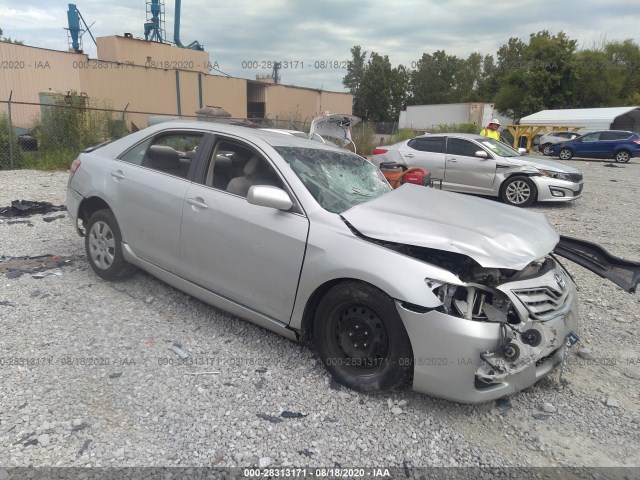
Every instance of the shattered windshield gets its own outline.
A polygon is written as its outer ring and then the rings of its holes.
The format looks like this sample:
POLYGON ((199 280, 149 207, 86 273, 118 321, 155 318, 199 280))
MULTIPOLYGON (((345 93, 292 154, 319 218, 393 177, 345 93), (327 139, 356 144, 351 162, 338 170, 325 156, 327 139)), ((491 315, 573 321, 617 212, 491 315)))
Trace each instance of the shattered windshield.
POLYGON ((502 142, 489 138, 485 138, 479 141, 482 145, 489 149, 495 154, 504 157, 517 157, 522 155, 519 152, 508 145, 502 142))
POLYGON ((289 165, 316 200, 325 209, 334 213, 341 213, 356 205, 378 197, 392 189, 378 168, 365 159, 352 153, 327 150, 295 147, 274 147, 289 165))

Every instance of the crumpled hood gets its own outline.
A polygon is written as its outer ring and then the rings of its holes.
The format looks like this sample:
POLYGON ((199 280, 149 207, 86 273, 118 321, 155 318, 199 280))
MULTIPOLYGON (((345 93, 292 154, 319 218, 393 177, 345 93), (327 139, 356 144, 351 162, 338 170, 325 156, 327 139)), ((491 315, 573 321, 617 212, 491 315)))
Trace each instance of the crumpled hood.
POLYGON ((502 268, 520 270, 532 261, 551 252, 559 240, 559 236, 544 215, 505 205, 494 201, 406 183, 401 187, 373 200, 351 208, 341 216, 366 237, 397 243, 430 248, 468 255, 485 268, 502 268))
POLYGON ((509 163, 517 165, 529 165, 541 169, 566 173, 573 173, 578 174, 582 172, 579 169, 556 161, 530 156, 523 156, 521 157, 504 157, 509 163))

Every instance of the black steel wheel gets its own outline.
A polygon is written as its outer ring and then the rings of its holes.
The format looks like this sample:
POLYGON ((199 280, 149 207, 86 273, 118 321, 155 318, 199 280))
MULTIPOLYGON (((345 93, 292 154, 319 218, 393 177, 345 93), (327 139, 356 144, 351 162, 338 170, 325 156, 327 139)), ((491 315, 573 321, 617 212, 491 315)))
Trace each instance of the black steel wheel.
POLYGON ((384 390, 404 384, 411 377, 413 358, 410 341, 393 300, 377 288, 361 282, 349 281, 340 284, 329 290, 321 302, 316 313, 314 327, 314 341, 320 356, 325 366, 337 381, 355 390, 366 392, 384 390))

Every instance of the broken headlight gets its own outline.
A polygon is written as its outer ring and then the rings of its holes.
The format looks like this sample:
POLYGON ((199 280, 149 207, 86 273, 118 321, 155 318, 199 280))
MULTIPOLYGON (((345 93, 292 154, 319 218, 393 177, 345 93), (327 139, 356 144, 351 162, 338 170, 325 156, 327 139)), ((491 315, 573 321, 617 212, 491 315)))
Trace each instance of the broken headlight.
POLYGON ((424 279, 427 285, 439 299, 442 304, 443 311, 448 314, 469 320, 497 322, 517 324, 521 321, 512 303, 504 293, 493 288, 477 284, 456 285, 439 282, 431 279, 424 279))

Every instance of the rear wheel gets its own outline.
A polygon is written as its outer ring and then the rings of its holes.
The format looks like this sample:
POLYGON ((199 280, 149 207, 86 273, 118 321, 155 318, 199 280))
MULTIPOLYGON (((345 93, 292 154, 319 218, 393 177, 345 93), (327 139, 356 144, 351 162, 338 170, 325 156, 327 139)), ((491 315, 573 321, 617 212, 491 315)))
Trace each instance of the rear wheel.
POLYGON ((628 163, 631 157, 630 153, 626 150, 622 150, 618 152, 617 152, 614 158, 617 163, 628 163))
POLYGON ((551 143, 547 143, 543 145, 542 145, 541 149, 540 149, 545 156, 549 156, 551 153, 551 149, 552 145, 551 143))
POLYGON ((85 239, 85 247, 87 258, 92 269, 97 275, 106 280, 116 280, 123 279, 133 274, 135 270, 134 266, 125 261, 122 250, 122 239, 118 224, 111 210, 103 209, 93 213, 87 223, 85 239))
POLYGON ((537 189, 535 183, 530 178, 522 176, 515 176, 507 179, 503 184, 501 190, 501 197, 504 202, 510 205, 521 207, 529 207, 537 198, 537 189))
POLYGON ((337 285, 327 292, 317 309, 314 325, 314 341, 319 354, 325 366, 337 381, 355 390, 363 392, 386 390, 403 384, 412 376, 413 356, 410 341, 393 300, 384 293, 371 285, 354 281, 348 281, 337 285))
POLYGON ((571 149, 567 148, 563 148, 560 150, 559 157, 560 159, 565 160, 569 160, 573 157, 573 153, 571 149))

